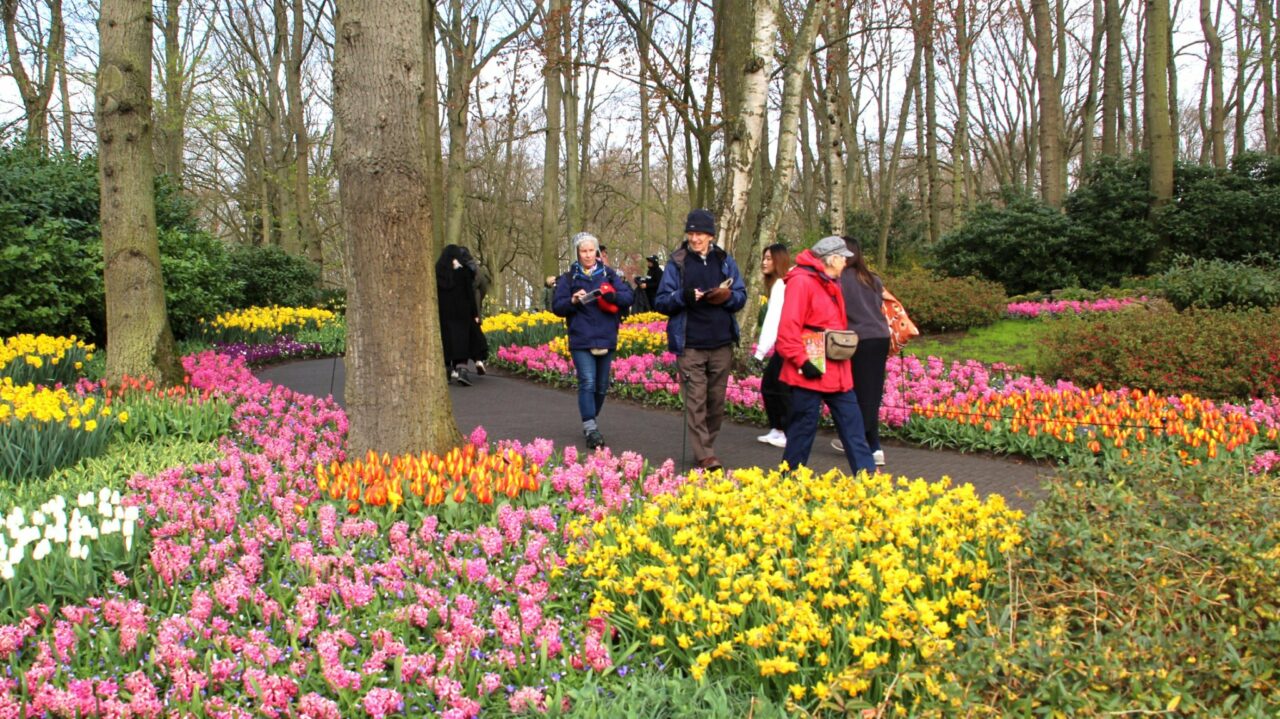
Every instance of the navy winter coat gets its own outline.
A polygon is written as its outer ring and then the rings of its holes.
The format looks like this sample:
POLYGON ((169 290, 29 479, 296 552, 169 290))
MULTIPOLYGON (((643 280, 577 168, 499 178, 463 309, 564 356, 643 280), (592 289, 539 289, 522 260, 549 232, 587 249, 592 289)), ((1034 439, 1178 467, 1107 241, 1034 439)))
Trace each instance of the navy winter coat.
POLYGON ((590 274, 585 273, 576 261, 557 281, 551 309, 557 315, 566 318, 570 350, 605 349, 616 349, 618 330, 621 320, 621 313, 611 313, 602 308, 598 301, 581 304, 572 302, 573 295, 580 289, 589 292, 598 288, 606 282, 613 286, 616 296, 613 303, 620 308, 630 308, 634 299, 634 292, 630 285, 622 281, 616 270, 598 263, 590 274))

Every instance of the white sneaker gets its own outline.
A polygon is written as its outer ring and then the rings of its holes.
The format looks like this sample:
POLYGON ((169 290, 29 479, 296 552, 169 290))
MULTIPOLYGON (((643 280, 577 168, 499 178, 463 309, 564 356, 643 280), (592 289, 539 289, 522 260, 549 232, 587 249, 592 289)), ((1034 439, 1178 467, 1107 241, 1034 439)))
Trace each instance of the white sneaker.
POLYGON ((773 428, 771 428, 768 433, 757 437, 757 441, 768 444, 774 444, 778 438, 786 436, 781 431, 773 428))
POLYGON ((883 450, 877 450, 873 452, 873 456, 874 462, 876 466, 885 466, 885 456, 883 450))
POLYGON ((780 448, 786 448, 786 438, 785 433, 779 432, 775 438, 771 439, 769 443, 774 446, 780 448))
POLYGON ((481 361, 476 361, 475 365, 476 367, 476 373, 481 376, 486 375, 486 369, 484 363, 481 361))
POLYGON ((837 451, 842 452, 844 451, 844 447, 840 439, 832 439, 831 447, 837 451))

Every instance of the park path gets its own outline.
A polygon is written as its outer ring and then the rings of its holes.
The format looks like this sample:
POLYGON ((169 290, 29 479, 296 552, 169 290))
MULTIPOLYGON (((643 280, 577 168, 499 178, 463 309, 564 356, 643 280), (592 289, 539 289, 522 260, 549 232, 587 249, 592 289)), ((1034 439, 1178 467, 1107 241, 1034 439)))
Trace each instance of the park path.
MULTIPOLYGON (((475 377, 473 387, 450 386, 454 415, 464 435, 481 424, 491 439, 510 438, 525 442, 544 437, 560 445, 574 445, 584 449, 575 393, 491 370, 487 376, 475 377)), ((948 475, 954 484, 971 483, 983 495, 1001 493, 1012 507, 1028 511, 1043 493, 1040 483, 1052 473, 1051 467, 1014 459, 923 448, 892 441, 885 442, 886 470, 896 475, 933 481, 948 475)), ((609 400, 600 417, 601 430, 614 453, 631 450, 656 463, 672 457, 680 468, 683 457, 692 462, 691 450, 684 444, 683 419, 679 411, 649 408, 634 402, 609 400)), ((257 371, 257 377, 303 393, 321 397, 331 395, 342 405, 345 370, 342 358, 297 361, 257 371)), ((728 468, 777 465, 783 451, 755 440, 764 431, 756 426, 726 422, 717 441, 717 455, 728 468)), ((830 447, 834 432, 821 431, 811 453, 810 466, 821 472, 837 466, 848 471, 844 455, 830 447)))

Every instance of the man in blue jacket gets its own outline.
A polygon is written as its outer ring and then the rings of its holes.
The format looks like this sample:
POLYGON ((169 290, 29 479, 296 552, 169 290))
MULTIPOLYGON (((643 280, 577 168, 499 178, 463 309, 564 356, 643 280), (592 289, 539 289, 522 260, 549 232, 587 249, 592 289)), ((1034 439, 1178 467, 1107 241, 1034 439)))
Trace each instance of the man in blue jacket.
POLYGON ((713 243, 716 231, 714 214, 704 209, 695 209, 688 214, 685 225, 685 242, 671 254, 656 295, 655 308, 669 317, 667 329, 669 349, 678 356, 678 367, 686 409, 686 424, 697 466, 707 470, 722 469, 722 464, 715 454, 714 445, 724 419, 727 388, 733 357, 733 347, 739 339, 739 328, 735 315, 746 304, 746 288, 733 256, 713 243))

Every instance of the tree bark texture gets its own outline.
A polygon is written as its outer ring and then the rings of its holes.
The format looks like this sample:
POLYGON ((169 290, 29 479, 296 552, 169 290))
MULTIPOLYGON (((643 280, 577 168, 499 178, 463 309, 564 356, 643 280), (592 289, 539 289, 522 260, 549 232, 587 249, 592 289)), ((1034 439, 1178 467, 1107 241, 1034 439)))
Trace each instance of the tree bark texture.
POLYGON ((1049 0, 1031 0, 1030 4, 1034 23, 1035 63, 1039 100, 1039 141, 1041 194, 1044 201, 1052 207, 1061 208, 1066 195, 1065 154, 1063 150, 1063 113, 1061 95, 1054 67, 1055 49, 1053 26, 1051 20, 1049 0))
POLYGON ((1200 21, 1205 40, 1207 52, 1206 72, 1209 73, 1210 90, 1208 134, 1205 138, 1205 145, 1210 146, 1213 165, 1220 168, 1226 168, 1225 127, 1222 71, 1222 44, 1217 31, 1216 22, 1213 16, 1210 0, 1199 0, 1200 21))
MULTIPOLYGON (((734 251, 742 231, 753 180, 753 164, 756 159, 765 118, 772 50, 776 28, 776 15, 768 0, 756 0, 750 10, 727 22, 750 22, 750 31, 746 36, 749 45, 745 53, 733 51, 726 54, 740 59, 743 65, 730 75, 736 79, 738 87, 726 87, 726 96, 732 94, 739 99, 735 121, 726 133, 726 147, 727 163, 717 238, 717 243, 730 252, 734 251)), ((740 41, 739 35, 733 34, 733 42, 740 41)))
POLYGON ((1144 62, 1144 100, 1146 133, 1149 139, 1150 165, 1150 190, 1153 198, 1151 210, 1156 211, 1172 199, 1174 174, 1174 146, 1168 107, 1167 67, 1170 52, 1168 31, 1170 20, 1168 0, 1146 0, 1146 28, 1144 62))
POLYGON ((1102 136, 1101 155, 1116 156, 1119 152, 1120 115, 1123 102, 1121 51, 1122 35, 1122 21, 1120 14, 1119 0, 1103 0, 1104 7, 1105 45, 1105 58, 1103 67, 1102 118, 1102 136))
POLYGON ((174 341, 167 318, 156 226, 153 183, 154 173, 151 125, 151 6, 149 0, 102 0, 99 23, 100 55, 95 103, 99 155, 100 221, 104 255, 104 281, 107 329, 106 378, 113 384, 125 377, 149 377, 169 386, 180 382, 183 375, 175 353, 174 341))
POLYGON ((428 243, 432 222, 425 183, 420 97, 423 92, 422 48, 419 0, 338 0, 335 22, 334 108, 339 136, 335 150, 347 256, 348 324, 346 401, 350 425, 348 442, 351 456, 360 456, 369 450, 398 454, 428 450, 440 453, 461 442, 448 394, 437 308, 435 275, 428 243))
POLYGON ((546 120, 544 155, 540 263, 543 276, 559 275, 558 249, 560 236, 558 219, 559 215, 558 171, 560 160, 562 94, 561 81, 561 15, 568 10, 566 0, 548 0, 548 5, 544 18, 543 48, 545 57, 543 76, 545 87, 544 109, 546 120))

